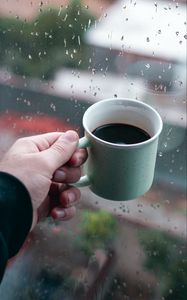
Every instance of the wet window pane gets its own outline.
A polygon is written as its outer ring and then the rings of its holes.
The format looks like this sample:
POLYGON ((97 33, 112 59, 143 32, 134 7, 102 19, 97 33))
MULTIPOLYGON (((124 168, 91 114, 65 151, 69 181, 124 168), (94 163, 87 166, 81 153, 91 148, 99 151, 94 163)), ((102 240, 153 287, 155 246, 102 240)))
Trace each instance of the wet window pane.
POLYGON ((1 157, 17 138, 46 132, 76 130, 81 137, 85 135, 82 120, 83 116, 88 107, 101 100, 111 98, 117 99, 124 98, 137 100, 150 105, 159 112, 163 121, 163 129, 159 139, 154 179, 151 188, 144 195, 132 200, 122 201, 107 200, 98 196, 87 187, 81 188, 81 199, 77 206, 77 213, 74 218, 66 222, 55 221, 50 217, 43 219, 30 234, 17 256, 9 261, 0 289, 0 299, 5 300, 83 300, 129 300, 133 299, 156 300, 186 300, 187 286, 186 224, 186 194, 187 190, 186 157, 186 2, 182 0, 177 1, 93 0, 44 0, 0 0, 0 153, 1 157))

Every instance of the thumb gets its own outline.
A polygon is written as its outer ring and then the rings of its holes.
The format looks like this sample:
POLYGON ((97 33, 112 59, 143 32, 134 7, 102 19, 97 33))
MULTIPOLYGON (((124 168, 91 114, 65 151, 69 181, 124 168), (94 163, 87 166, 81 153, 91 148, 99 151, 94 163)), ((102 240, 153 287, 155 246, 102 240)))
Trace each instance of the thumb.
POLYGON ((79 138, 78 134, 74 131, 70 130, 61 135, 55 142, 55 143, 51 145, 51 147, 44 151, 40 152, 43 157, 47 162, 50 167, 50 171, 53 172, 61 166, 65 164, 71 157, 72 155, 75 151, 76 150, 79 138))

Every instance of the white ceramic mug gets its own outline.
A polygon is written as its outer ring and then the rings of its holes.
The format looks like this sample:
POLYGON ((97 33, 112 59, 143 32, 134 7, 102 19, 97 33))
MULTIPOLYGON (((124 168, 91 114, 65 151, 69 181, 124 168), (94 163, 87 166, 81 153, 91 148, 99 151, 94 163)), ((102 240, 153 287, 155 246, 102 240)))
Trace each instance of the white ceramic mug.
POLYGON ((144 103, 136 100, 115 98, 99 101, 88 108, 83 117, 83 125, 85 132, 85 136, 80 139, 79 146, 81 149, 87 147, 88 151, 88 159, 85 165, 85 175, 75 185, 79 187, 84 186, 89 186, 90 190, 97 195, 110 200, 120 201, 133 199, 142 195, 150 189, 153 181, 155 165, 157 153, 158 139, 162 129, 162 119, 155 109, 144 103), (133 125, 147 132, 150 136, 149 140, 134 144, 121 144, 111 143, 94 136, 93 131, 100 126, 112 123, 119 123, 133 125))

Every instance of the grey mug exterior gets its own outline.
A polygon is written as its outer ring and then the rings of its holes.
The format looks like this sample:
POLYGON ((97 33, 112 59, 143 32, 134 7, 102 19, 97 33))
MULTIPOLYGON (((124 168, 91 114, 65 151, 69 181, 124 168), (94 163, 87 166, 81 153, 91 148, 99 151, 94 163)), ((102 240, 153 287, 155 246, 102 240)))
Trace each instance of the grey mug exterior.
POLYGON ((85 165, 85 174, 76 185, 79 186, 88 186, 92 192, 99 196, 109 200, 122 201, 133 199, 141 196, 149 190, 153 182, 159 136, 163 126, 161 118, 157 111, 150 106, 140 101, 130 99, 114 98, 100 101, 90 106, 83 116, 83 124, 85 132, 85 136, 79 141, 79 147, 87 147, 88 151, 88 159, 85 165), (148 132, 151 138, 141 143, 133 144, 113 144, 100 139, 92 134, 93 130, 102 125, 111 123, 124 123, 136 126, 148 132))

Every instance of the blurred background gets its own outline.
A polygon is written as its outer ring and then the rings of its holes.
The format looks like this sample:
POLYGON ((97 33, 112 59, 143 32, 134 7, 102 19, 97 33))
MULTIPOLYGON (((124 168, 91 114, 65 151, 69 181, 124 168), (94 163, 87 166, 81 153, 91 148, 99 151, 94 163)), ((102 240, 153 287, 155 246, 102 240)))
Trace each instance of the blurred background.
POLYGON ((63 131, 71 128, 83 136, 82 117, 86 109, 95 102, 106 98, 119 97, 133 98, 150 104, 161 114, 164 126, 160 139, 154 181, 150 191, 140 198, 123 202, 108 201, 96 196, 86 188, 82 188, 82 198, 78 208, 77 216, 72 220, 62 224, 54 221, 49 218, 40 223, 29 236, 22 250, 8 265, 0 290, 0 300, 90 300, 94 299, 105 300, 184 300, 187 295, 186 211, 187 180, 186 171, 186 23, 186 1, 118 0, 43 0, 0 0, 0 155, 2 156, 17 138, 50 131, 63 131))

